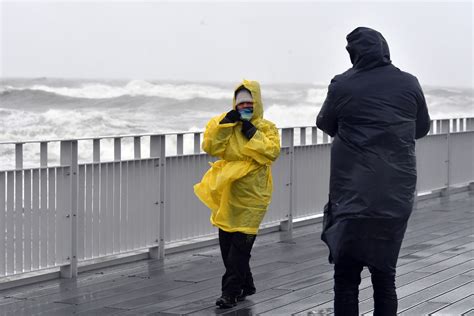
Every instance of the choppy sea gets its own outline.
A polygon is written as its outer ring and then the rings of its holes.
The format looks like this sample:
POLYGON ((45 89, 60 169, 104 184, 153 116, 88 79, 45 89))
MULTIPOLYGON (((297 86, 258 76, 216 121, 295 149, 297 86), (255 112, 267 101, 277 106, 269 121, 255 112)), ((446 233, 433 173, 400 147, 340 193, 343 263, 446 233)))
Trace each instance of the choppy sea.
MULTIPOLYGON (((84 80, 41 78, 32 79, 0 79, 0 141, 36 140, 148 133, 181 132, 202 130, 210 117, 229 110, 231 106, 233 90, 236 83, 205 83, 132 80, 84 80)), ((326 96, 327 86, 312 84, 262 84, 262 96, 264 105, 265 117, 281 127, 314 125, 315 118, 326 96)), ((474 116, 474 96, 473 89, 433 87, 423 87, 432 119, 474 116)), ((0 145, 0 170, 12 168, 14 159, 14 148, 10 145, 0 145)), ((37 166, 39 151, 29 145, 25 147, 25 168, 29 165, 37 166)), ((111 155, 111 150, 104 146, 104 156, 111 155)), ((88 154, 81 154, 80 159, 88 161, 88 154)), ((51 159, 55 160, 54 150, 51 150, 51 159)))

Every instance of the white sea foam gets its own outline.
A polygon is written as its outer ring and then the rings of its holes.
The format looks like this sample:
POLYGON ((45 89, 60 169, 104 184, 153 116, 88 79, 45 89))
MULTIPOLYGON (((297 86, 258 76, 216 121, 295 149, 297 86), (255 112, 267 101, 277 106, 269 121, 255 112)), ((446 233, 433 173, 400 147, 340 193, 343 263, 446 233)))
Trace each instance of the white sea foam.
POLYGON ((291 106, 283 104, 272 104, 266 109, 265 114, 265 118, 275 123, 279 127, 302 126, 310 126, 315 124, 315 119, 319 109, 319 107, 312 105, 307 105, 291 106))
MULTIPOLYGON (((149 133, 195 131, 203 130, 208 120, 214 116, 229 110, 232 96, 232 87, 224 90, 223 86, 204 84, 179 84, 163 83, 157 84, 145 81, 132 81, 124 85, 114 86, 106 82, 61 84, 57 85, 20 82, 0 86, 0 141, 8 141, 56 139, 149 133), (38 98, 42 106, 35 107, 35 95, 29 95, 30 91, 13 95, 1 93, 14 90, 35 90, 53 93, 50 104, 48 98, 38 98), (81 99, 65 101, 56 95, 62 95, 81 99), (130 98, 127 96, 150 96, 150 100, 141 98, 130 98)), ((326 96, 327 89, 312 85, 288 86, 263 85, 262 90, 265 112, 264 117, 272 121, 279 127, 302 126, 314 126, 316 116, 326 96)), ((474 116, 473 97, 472 91, 439 89, 424 89, 430 113, 433 119, 474 116)), ((0 170, 14 165, 14 147, 7 145, 0 145, 0 170)), ((29 164, 37 166, 39 159, 39 148, 37 144, 31 147, 25 146, 25 167, 29 164)), ((82 161, 90 161, 91 157, 90 144, 80 145, 82 161)), ((104 157, 113 157, 113 146, 105 141, 102 147, 104 157)), ((193 150, 193 136, 188 134, 185 138, 185 153, 193 150)), ((57 159, 58 153, 53 143, 50 152, 53 159, 57 159)), ((129 157, 134 152, 123 147, 123 158, 129 157)), ((169 153, 173 153, 174 140, 170 139, 169 153)))
POLYGON ((307 91, 306 102, 310 103, 317 104, 321 105, 324 101, 326 97, 327 91, 327 89, 320 89, 312 88, 307 91))
POLYGON ((159 97, 180 100, 188 100, 196 98, 221 99, 227 99, 232 98, 232 91, 222 89, 214 86, 197 84, 156 84, 141 80, 132 80, 124 86, 113 86, 101 83, 84 84, 79 87, 58 87, 36 84, 29 86, 14 87, 10 85, 4 86, 0 92, 11 90, 29 90, 42 91, 64 96, 75 98, 102 99, 116 98, 122 96, 142 96, 159 97))

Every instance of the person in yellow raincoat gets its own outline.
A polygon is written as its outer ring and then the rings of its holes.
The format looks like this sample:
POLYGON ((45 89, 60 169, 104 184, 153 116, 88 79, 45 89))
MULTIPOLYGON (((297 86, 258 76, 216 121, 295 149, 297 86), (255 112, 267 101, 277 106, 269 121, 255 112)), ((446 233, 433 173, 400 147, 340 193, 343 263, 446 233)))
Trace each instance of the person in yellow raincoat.
POLYGON ((234 307, 237 301, 244 300, 246 296, 251 295, 256 291, 249 265, 250 253, 261 222, 271 201, 273 187, 271 169, 271 165, 280 155, 280 138, 276 126, 264 118, 259 82, 245 80, 235 89, 232 110, 212 118, 207 124, 202 147, 205 152, 221 159, 213 163, 200 182, 194 186, 195 195, 211 210, 210 222, 219 229, 219 241, 222 256, 226 270, 222 278, 222 295, 215 303, 222 308, 234 307))

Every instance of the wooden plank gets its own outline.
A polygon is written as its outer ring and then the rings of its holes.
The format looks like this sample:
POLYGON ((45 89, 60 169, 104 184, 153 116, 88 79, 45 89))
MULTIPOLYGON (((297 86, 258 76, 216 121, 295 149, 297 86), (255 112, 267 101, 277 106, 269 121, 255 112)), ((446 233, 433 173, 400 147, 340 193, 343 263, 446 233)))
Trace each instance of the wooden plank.
POLYGON ((49 180, 49 202, 47 214, 48 221, 47 256, 48 259, 47 264, 49 266, 54 266, 56 262, 56 227, 57 229, 56 220, 56 200, 57 196, 56 183, 56 168, 49 168, 48 172, 49 180))
POLYGON ((438 296, 412 308, 406 310, 405 313, 413 315, 424 315, 431 314, 439 310, 456 302, 461 298, 469 296, 474 294, 474 284, 471 282, 460 287, 446 293, 442 295, 438 296))
MULTIPOLYGON (((402 312, 412 307, 416 306, 419 302, 428 301, 432 298, 467 283, 471 282, 472 278, 463 277, 457 275, 453 277, 448 279, 440 278, 441 281, 428 286, 424 288, 418 287, 414 288, 412 292, 408 293, 398 288, 398 311, 402 312)), ((360 304, 360 313, 366 313, 372 310, 373 306, 372 300, 368 300, 360 304)), ((428 280, 433 280, 433 278, 427 277, 428 280)), ((411 286, 412 284, 407 285, 411 286)))
MULTIPOLYGON (((131 291, 131 287, 124 288, 120 291, 117 289, 104 293, 93 293, 86 288, 83 293, 88 296, 84 296, 81 300, 83 303, 88 302, 88 304, 91 304, 96 307, 100 306, 104 306, 104 304, 115 304, 116 301, 120 302, 133 297, 140 297, 144 296, 143 292, 144 293, 150 294, 151 292, 158 291, 162 292, 167 290, 166 282, 164 283, 154 279, 143 278, 142 281, 143 283, 148 282, 153 285, 152 287, 138 291, 131 291), (93 299, 94 303, 89 300, 93 299), (117 294, 121 292, 124 294, 117 294), (114 297, 109 297, 115 295, 117 295, 114 297)), ((220 279, 220 275, 216 275, 213 282, 208 282, 206 283, 208 287, 214 287, 215 282, 220 279)), ((175 271, 173 274, 180 275, 179 271, 172 267, 166 268, 175 271)), ((174 282, 179 285, 183 286, 190 283, 174 282)), ((203 267, 207 266, 202 264, 197 264, 198 267, 203 267)), ((192 294, 194 291, 191 289, 187 292, 192 294)), ((82 304, 80 301, 75 301, 73 303, 82 304)), ((265 266, 263 264, 261 270, 265 270, 265 266)), ((182 264, 176 267, 181 269, 182 264)), ((193 269, 191 265, 187 269, 193 269)), ((62 298, 65 294, 61 295, 62 298)), ((198 260, 202 262, 204 260, 198 260)))
MULTIPOLYGON (((333 306, 333 301, 331 300, 320 305, 321 300, 314 300, 311 307, 311 298, 307 298, 310 308, 299 312, 294 316, 305 316, 312 312, 316 314, 327 314, 332 312, 333 306)), ((365 273, 365 276, 363 276, 361 283, 359 287, 359 301, 364 301, 370 299, 373 295, 373 291, 370 277, 369 273, 365 273)), ((397 277, 396 282, 397 287, 399 287, 425 277, 430 274, 428 273, 411 272, 397 277)), ((363 274, 368 270, 364 269, 363 274)))
MULTIPOLYGON (((431 299, 430 300, 431 302, 448 303, 453 303, 459 300, 459 298, 466 297, 472 295, 474 295, 474 282, 470 282, 468 283, 463 285, 444 294, 431 299)), ((469 278, 473 281, 474 278, 469 278)))
POLYGON ((5 276, 6 272, 6 235, 6 186, 5 182, 6 178, 6 172, 0 172, 0 276, 5 276))
POLYGON ((444 308, 431 315, 435 316, 448 315, 461 315, 465 313, 470 312, 474 309, 474 295, 470 295, 470 296, 464 298, 460 300, 455 303, 444 308))
MULTIPOLYGON (((318 293, 307 298, 300 300, 295 301, 277 308, 268 310, 268 311, 258 314, 261 315, 292 315, 297 312, 308 309, 316 304, 319 304, 323 302, 329 302, 333 300, 334 293, 318 293)), ((323 311, 331 311, 331 308, 322 310, 320 309, 316 312, 320 313, 323 311)))
MULTIPOLYGON (((196 283, 188 283, 187 287, 182 287, 172 290, 168 290, 164 296, 160 293, 153 293, 137 295, 137 298, 128 300, 114 304, 115 307, 131 309, 129 308, 138 308, 137 313, 142 313, 151 311, 146 306, 153 304, 153 310, 156 311, 168 311, 167 310, 182 306, 187 303, 191 303, 201 299, 212 298, 215 300, 220 294, 220 272, 212 279, 196 283)), ((254 269, 255 274, 257 274, 267 270, 265 266, 263 266, 258 269, 254 269)))
MULTIPOLYGON (((31 203, 32 199, 32 190, 31 183, 32 185, 31 176, 31 170, 25 170, 24 173, 24 271, 27 272, 31 271, 32 241, 32 207, 31 203)), ((0 242, 2 240, 0 236, 0 242)), ((0 201, 1 204, 1 198, 0 201)), ((0 210, 1 213, 1 207, 0 210)))
POLYGON ((216 307, 215 302, 217 297, 210 297, 203 300, 195 301, 190 303, 184 304, 180 306, 166 311, 165 313, 169 314, 182 315, 204 315, 221 314, 239 311, 239 314, 255 315, 253 308, 249 308, 252 304, 264 302, 268 300, 277 298, 290 292, 287 290, 283 290, 271 289, 269 290, 263 291, 250 297, 248 301, 242 302, 238 304, 238 306, 229 310, 221 310, 216 307))
POLYGON ((442 303, 427 301, 428 302, 423 302, 413 308, 406 310, 405 314, 410 315, 432 315, 433 312, 439 309, 448 305, 450 305, 446 303, 442 303))
POLYGON ((468 312, 463 314, 463 316, 474 316, 474 308, 468 312))
MULTIPOLYGON (((215 299, 220 293, 220 287, 215 285, 220 283, 220 274, 216 274, 214 279, 204 281, 200 283, 190 284, 184 288, 174 291, 170 291, 167 293, 177 297, 175 299, 164 301, 153 306, 153 310, 164 310, 181 306, 187 302, 192 302, 198 299, 210 298, 215 299), (207 290, 202 290, 207 288, 207 290)), ((129 305, 133 303, 133 306, 145 306, 150 304, 148 302, 156 303, 156 296, 152 294, 147 297, 142 295, 138 299, 125 303, 129 305)), ((260 274, 264 274, 268 272, 269 265, 264 264, 261 266, 253 270, 257 280, 260 274)), ((145 308, 137 311, 138 312, 144 312, 149 309, 145 308)), ((279 280, 277 277, 275 281, 279 280)), ((275 272, 275 269, 271 270, 275 272)))

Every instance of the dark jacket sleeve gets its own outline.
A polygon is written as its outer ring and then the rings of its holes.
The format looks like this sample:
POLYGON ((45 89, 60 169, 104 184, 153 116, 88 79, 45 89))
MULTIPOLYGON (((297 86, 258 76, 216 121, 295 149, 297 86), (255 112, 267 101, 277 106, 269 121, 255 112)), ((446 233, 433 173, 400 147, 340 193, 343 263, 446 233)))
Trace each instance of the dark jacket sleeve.
POLYGON ((416 96, 417 100, 417 108, 416 129, 416 133, 415 138, 418 139, 423 137, 429 133, 430 127, 430 118, 427 107, 426 101, 421 87, 417 80, 417 92, 416 96))
POLYGON ((337 121, 336 106, 336 92, 335 86, 336 84, 334 78, 328 88, 327 96, 317 117, 316 122, 317 127, 332 137, 336 134, 338 127, 337 121))

